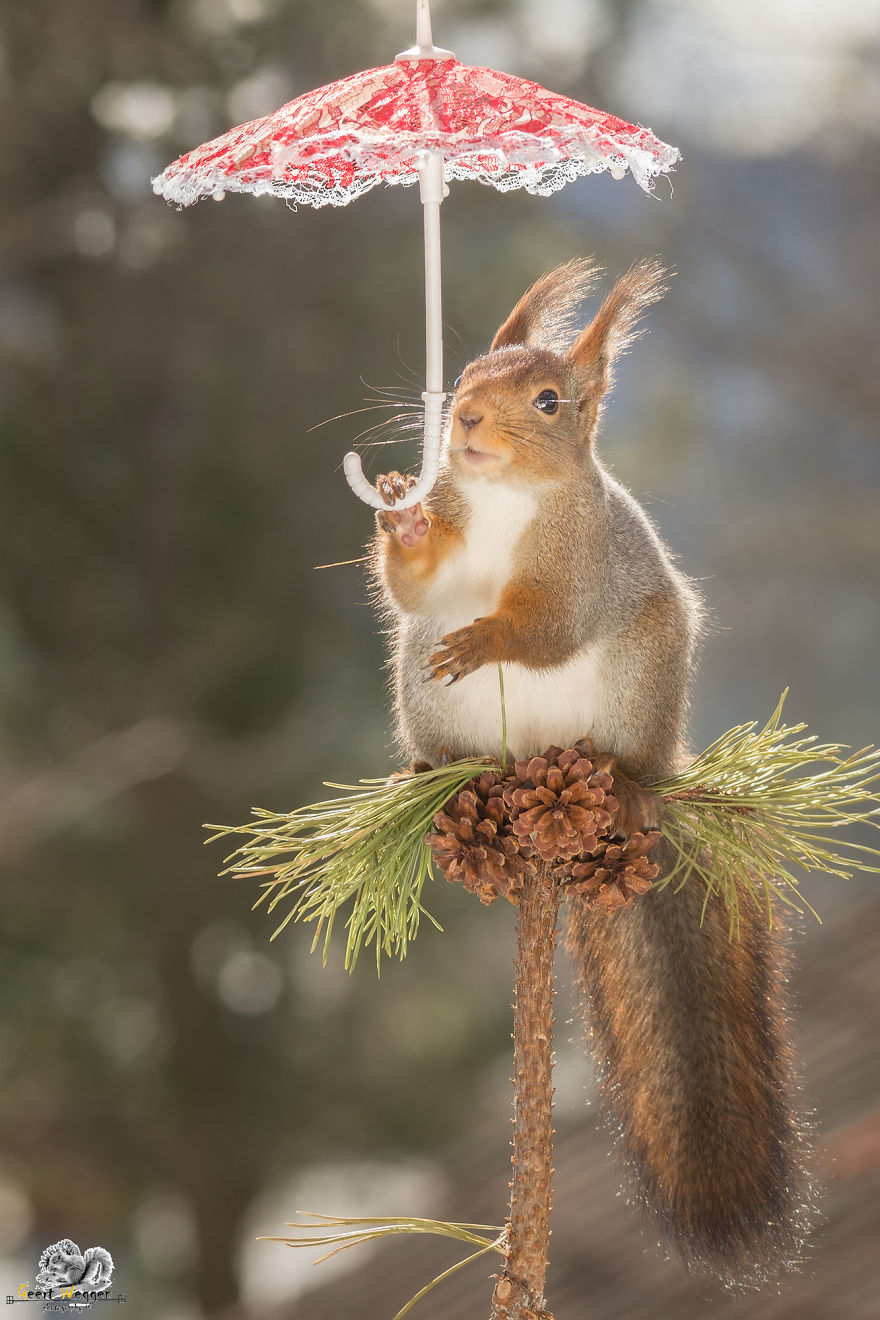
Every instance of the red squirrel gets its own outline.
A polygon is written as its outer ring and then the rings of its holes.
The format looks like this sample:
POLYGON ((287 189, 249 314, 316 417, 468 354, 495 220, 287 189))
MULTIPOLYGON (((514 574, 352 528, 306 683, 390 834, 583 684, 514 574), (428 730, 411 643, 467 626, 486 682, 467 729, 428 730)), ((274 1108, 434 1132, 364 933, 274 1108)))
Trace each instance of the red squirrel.
MULTIPOLYGON (((454 385, 439 479, 427 501, 405 511, 379 511, 371 561, 391 623, 396 717, 400 744, 415 762, 501 753, 497 665, 503 664, 508 750, 519 759, 587 737, 610 758, 621 834, 657 827, 659 799, 645 787, 687 765, 686 714, 703 609, 694 587, 675 566, 644 510, 601 465, 595 438, 617 357, 637 335, 640 317, 665 292, 662 266, 643 260, 618 279, 585 329, 576 332, 578 310, 598 275, 590 260, 574 260, 543 276, 526 292, 497 332, 487 353, 469 364, 454 385)), ((567 944, 577 963, 603 1088, 603 1102, 633 1184, 689 1267, 715 1273, 730 1284, 758 1283, 796 1264, 811 1214, 805 1130, 796 1112, 785 1004, 785 935, 744 895, 739 939, 730 942, 727 913, 719 899, 706 900, 705 881, 691 873, 683 886, 658 887, 609 917, 573 896, 567 901, 567 944)), ((390 505, 414 480, 392 472, 378 481, 390 505)), ((661 846, 651 858, 671 865, 661 846)))

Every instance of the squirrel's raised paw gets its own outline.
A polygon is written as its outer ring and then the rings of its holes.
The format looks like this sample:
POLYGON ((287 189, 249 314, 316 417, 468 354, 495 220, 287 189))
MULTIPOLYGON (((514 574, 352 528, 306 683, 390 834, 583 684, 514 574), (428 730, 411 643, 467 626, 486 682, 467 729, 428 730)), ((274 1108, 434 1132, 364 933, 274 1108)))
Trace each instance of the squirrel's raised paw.
MULTIPOLYGON (((377 514, 377 523, 383 531, 398 538, 405 546, 412 547, 427 533, 430 527, 430 520, 426 517, 422 504, 418 504, 400 511, 391 507, 387 510, 380 510, 377 514)), ((397 472, 378 476, 376 483, 378 491, 390 506, 400 499, 416 484, 416 478, 411 475, 403 475, 397 472)))

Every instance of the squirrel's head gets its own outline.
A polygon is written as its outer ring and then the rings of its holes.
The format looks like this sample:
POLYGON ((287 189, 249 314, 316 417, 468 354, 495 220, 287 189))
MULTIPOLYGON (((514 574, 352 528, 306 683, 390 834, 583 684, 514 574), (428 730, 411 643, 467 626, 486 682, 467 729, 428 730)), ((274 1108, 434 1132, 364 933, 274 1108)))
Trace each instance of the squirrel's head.
POLYGON ((642 312, 665 293, 663 268, 653 259, 639 262, 617 280, 592 322, 578 334, 575 327, 579 306, 600 272, 589 259, 576 259, 544 275, 525 293, 495 335, 489 353, 469 364, 456 382, 449 433, 450 458, 456 472, 503 480, 520 475, 533 479, 551 480, 590 454, 603 402, 612 382, 615 360, 640 333, 637 328, 642 312))

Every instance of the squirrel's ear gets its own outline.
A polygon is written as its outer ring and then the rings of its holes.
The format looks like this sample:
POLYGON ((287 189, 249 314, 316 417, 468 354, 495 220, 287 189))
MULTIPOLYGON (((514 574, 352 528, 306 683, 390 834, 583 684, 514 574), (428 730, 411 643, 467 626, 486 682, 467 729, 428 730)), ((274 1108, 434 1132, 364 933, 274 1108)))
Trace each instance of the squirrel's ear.
POLYGON ((541 348, 563 354, 570 345, 577 329, 577 315, 581 304, 590 291, 601 270, 590 258, 577 258, 543 275, 522 297, 497 332, 491 344, 491 351, 504 347, 519 345, 541 348))
POLYGON ((612 382, 614 362, 643 331, 636 328, 645 310, 665 294, 667 287, 664 282, 667 273, 656 259, 646 259, 637 263, 617 281, 602 303, 594 320, 579 336, 566 355, 575 377, 579 412, 586 435, 590 435, 601 410, 602 401, 612 382))

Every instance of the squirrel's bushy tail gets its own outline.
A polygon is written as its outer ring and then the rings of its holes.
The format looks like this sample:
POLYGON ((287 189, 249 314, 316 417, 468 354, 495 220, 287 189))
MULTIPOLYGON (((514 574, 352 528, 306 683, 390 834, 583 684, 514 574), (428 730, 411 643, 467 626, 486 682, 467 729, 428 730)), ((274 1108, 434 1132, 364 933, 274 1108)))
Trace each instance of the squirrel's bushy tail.
POLYGON ((579 967, 595 1052, 603 1081, 603 1102, 640 1194, 689 1268, 719 1276, 729 1285, 756 1285, 798 1263, 812 1215, 805 1129, 795 1108, 796 1093, 785 1008, 786 959, 784 933, 743 895, 740 939, 728 940, 728 914, 719 899, 710 900, 700 924, 706 885, 692 874, 682 889, 654 889, 611 916, 569 899, 568 946, 579 967))

